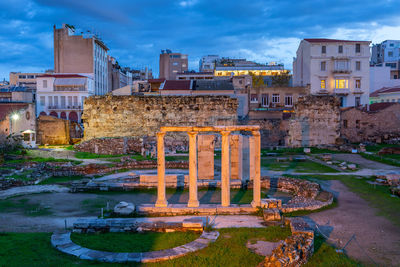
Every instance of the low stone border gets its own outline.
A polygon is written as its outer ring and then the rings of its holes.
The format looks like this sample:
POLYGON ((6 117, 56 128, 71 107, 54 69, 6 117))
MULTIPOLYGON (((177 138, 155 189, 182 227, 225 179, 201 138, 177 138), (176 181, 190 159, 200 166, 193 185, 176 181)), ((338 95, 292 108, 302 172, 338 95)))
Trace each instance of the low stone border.
POLYGON ((163 261, 181 257, 187 254, 207 247, 212 242, 216 242, 220 232, 214 231, 212 232, 203 232, 199 238, 189 243, 173 248, 164 250, 136 253, 138 252, 126 253, 110 252, 94 250, 82 247, 72 242, 70 236, 72 232, 57 233, 53 233, 51 240, 52 246, 64 253, 78 257, 85 260, 94 260, 104 262, 116 263, 133 262, 140 262, 142 263, 163 261))

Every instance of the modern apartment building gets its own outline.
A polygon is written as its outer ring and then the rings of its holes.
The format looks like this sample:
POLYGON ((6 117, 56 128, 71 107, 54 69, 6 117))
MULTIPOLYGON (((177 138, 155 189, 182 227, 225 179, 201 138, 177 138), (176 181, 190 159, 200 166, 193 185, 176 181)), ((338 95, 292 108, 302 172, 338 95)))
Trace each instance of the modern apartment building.
POLYGON ((208 55, 202 57, 199 62, 199 72, 214 72, 214 70, 216 62, 220 60, 220 57, 217 55, 208 55))
POLYGON ((88 33, 79 35, 75 34, 75 30, 73 26, 63 24, 63 26, 58 29, 54 26, 54 71, 59 74, 63 73, 68 74, 80 73, 93 77, 95 93, 97 95, 103 95, 109 92, 108 79, 108 61, 107 56, 108 48, 96 35, 88 33))
POLYGON ((37 77, 37 96, 36 101, 37 111, 37 115, 49 115, 60 118, 66 119, 77 122, 81 122, 81 114, 83 110, 83 105, 85 98, 95 94, 94 82, 92 78, 79 74, 45 74, 37 77))
POLYGON ((159 63, 159 78, 165 79, 168 80, 176 80, 176 77, 177 73, 181 73, 187 71, 188 69, 188 55, 179 53, 173 53, 171 50, 167 49, 161 51, 159 63))
POLYGON ((383 66, 390 67, 390 79, 395 80, 400 78, 400 40, 387 40, 379 44, 374 44, 372 47, 371 64, 375 66, 383 66))
POLYGON ((327 39, 305 39, 300 42, 293 64, 293 86, 310 86, 310 94, 328 94, 340 97, 342 107, 365 105, 369 103, 370 81, 370 72, 369 67, 370 51, 369 47, 370 41, 358 41, 327 39))

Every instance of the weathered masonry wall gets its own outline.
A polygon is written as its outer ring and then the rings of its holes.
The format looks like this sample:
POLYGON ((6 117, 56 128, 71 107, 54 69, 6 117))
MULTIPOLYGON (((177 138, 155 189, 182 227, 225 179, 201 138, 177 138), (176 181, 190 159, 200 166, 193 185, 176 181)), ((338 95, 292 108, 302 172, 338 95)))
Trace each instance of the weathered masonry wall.
POLYGON ((286 145, 292 147, 312 146, 321 145, 334 145, 340 136, 340 107, 339 99, 332 96, 314 96, 311 95, 300 98, 299 101, 295 105, 295 114, 289 122, 287 140, 286 145))
POLYGON ((378 103, 370 105, 371 107, 379 105, 384 107, 376 111, 368 111, 356 108, 352 108, 344 110, 341 115, 342 119, 341 124, 341 135, 349 141, 355 143, 368 141, 373 142, 385 142, 393 139, 400 138, 400 104, 396 103, 378 103))
POLYGON ((82 130, 80 126, 75 122, 58 118, 51 116, 44 116, 42 115, 37 118, 37 143, 41 144, 58 145, 66 144, 70 144, 73 138, 80 138, 82 134, 82 130))

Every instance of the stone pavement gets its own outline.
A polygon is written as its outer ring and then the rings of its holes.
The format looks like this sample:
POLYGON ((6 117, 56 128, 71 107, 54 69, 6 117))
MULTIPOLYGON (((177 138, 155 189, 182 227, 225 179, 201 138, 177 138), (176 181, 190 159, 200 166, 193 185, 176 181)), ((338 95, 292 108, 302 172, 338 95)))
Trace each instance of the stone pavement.
POLYGON ((164 250, 145 252, 137 253, 139 252, 126 253, 110 252, 94 250, 82 247, 72 242, 70 236, 71 232, 54 233, 51 238, 51 242, 54 247, 63 252, 87 260, 95 260, 103 262, 117 263, 132 262, 140 262, 144 263, 149 262, 157 262, 177 258, 198 250, 206 248, 211 242, 216 242, 220 232, 214 231, 212 232, 203 232, 199 238, 189 243, 173 248, 164 250))
POLYGON ((4 199, 7 198, 21 195, 37 193, 54 192, 69 192, 69 188, 63 186, 55 185, 31 185, 33 186, 28 186, 16 187, 1 191, 0 192, 0 199, 4 199))

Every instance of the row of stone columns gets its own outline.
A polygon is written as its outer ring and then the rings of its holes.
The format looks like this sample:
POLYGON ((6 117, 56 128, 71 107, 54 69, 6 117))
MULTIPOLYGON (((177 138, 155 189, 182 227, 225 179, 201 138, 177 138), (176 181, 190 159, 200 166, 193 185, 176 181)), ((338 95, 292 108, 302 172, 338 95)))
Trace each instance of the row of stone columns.
MULTIPOLYGON (((222 138, 221 167, 221 204, 224 208, 230 206, 230 142, 229 138, 231 131, 221 131, 222 138)), ((197 138, 198 132, 187 132, 189 137, 189 196, 188 207, 199 207, 197 184, 197 138)), ((157 200, 155 206, 158 207, 165 207, 169 204, 166 199, 165 188, 165 164, 164 141, 165 132, 159 132, 157 135, 157 157, 158 187, 157 200)), ((252 135, 254 136, 254 160, 255 170, 253 182, 253 200, 251 204, 254 207, 260 206, 261 202, 260 160, 261 146, 260 134, 259 131, 252 131, 252 135)))

